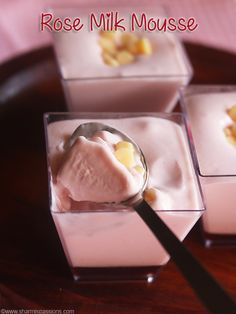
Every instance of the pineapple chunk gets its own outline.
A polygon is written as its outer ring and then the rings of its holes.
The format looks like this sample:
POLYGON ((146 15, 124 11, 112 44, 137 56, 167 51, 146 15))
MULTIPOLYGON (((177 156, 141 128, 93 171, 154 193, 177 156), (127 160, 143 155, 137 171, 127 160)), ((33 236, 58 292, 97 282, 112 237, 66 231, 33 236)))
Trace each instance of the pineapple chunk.
POLYGON ((231 128, 231 133, 232 135, 235 139, 236 141, 236 123, 234 123, 231 128))
POLYGON ((236 145, 236 123, 231 126, 225 128, 224 131, 226 137, 229 142, 230 143, 234 145, 235 147, 236 145))
POLYGON ((226 137, 231 136, 231 132, 230 127, 225 127, 224 129, 224 133, 226 137))
POLYGON ((232 107, 227 111, 232 120, 236 122, 236 105, 235 105, 232 107))
POLYGON ((137 44, 138 40, 139 40, 137 36, 131 33, 126 33, 121 37, 121 41, 124 48, 125 49, 131 53, 131 54, 136 55, 138 54, 137 44))
POLYGON ((129 149, 134 150, 133 144, 129 142, 125 141, 121 141, 119 142, 115 145, 115 149, 117 150, 121 148, 125 148, 129 149))
POLYGON ((137 49, 139 54, 147 55, 151 55, 152 53, 152 47, 151 43, 148 38, 141 38, 137 43, 137 49))
POLYGON ((126 49, 129 45, 134 44, 138 42, 138 38, 135 34, 129 33, 123 33, 121 37, 121 42, 122 46, 126 47, 126 49))
POLYGON ((236 138, 235 138, 232 136, 228 136, 227 139, 229 142, 230 143, 235 146, 236 146, 236 138))
POLYGON ((117 35, 118 34, 114 31, 101 31, 100 34, 101 36, 110 40, 115 40, 115 39, 117 35))
POLYGON ((149 203, 151 203, 157 200, 157 194, 155 190, 156 189, 151 188, 146 190, 145 189, 144 195, 144 199, 149 203))
POLYGON ((145 171, 143 167, 140 165, 138 165, 133 168, 139 173, 143 175, 145 171))
POLYGON ((124 65, 129 64, 135 61, 138 55, 142 54, 143 55, 152 55, 152 47, 150 42, 148 38, 140 38, 136 35, 130 32, 126 33, 122 33, 118 31, 99 31, 99 44, 102 50, 103 59, 104 63, 110 66, 115 67, 120 65, 124 65))
POLYGON ((116 150, 115 153, 116 158, 124 165, 128 168, 132 168, 135 164, 135 162, 134 153, 132 149, 128 148, 120 148, 116 150))
POLYGON ((133 62, 135 58, 134 59, 134 55, 131 54, 131 53, 126 50, 121 50, 121 51, 117 53, 116 58, 118 62, 120 65, 124 65, 129 64, 133 62))
POLYGON ((116 46, 114 42, 113 41, 109 39, 104 37, 100 37, 99 42, 100 45, 103 50, 103 52, 106 52, 110 54, 111 55, 115 55, 117 52, 116 46))
POLYGON ((110 66, 115 67, 119 66, 119 64, 115 58, 114 58, 109 54, 105 52, 102 55, 104 63, 110 66))
POLYGON ((127 43, 126 49, 133 55, 137 56, 139 54, 138 47, 137 43, 129 43, 128 45, 127 43))

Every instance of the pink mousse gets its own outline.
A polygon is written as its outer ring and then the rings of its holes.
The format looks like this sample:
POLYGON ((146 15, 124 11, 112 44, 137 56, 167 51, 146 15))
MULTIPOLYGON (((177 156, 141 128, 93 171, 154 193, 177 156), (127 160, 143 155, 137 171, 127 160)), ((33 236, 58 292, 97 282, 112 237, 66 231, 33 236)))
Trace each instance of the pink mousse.
POLYGON ((69 150, 65 152, 63 160, 56 177, 55 189, 58 198, 57 202, 60 210, 70 210, 70 200, 76 201, 108 202, 120 202, 124 201, 138 193, 142 187, 143 181, 143 176, 137 172, 131 171, 118 161, 114 154, 114 150, 113 145, 121 140, 118 136, 115 136, 106 132, 100 132, 90 139, 80 136, 69 150))

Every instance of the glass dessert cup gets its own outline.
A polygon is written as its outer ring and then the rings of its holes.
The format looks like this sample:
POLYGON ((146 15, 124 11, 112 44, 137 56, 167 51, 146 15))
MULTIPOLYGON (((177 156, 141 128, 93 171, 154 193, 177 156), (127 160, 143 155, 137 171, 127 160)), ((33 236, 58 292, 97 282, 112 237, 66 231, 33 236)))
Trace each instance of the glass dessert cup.
MULTIPOLYGON (((180 175, 184 192, 186 183, 190 186, 186 195, 190 194, 189 200, 181 199, 175 207, 169 203, 156 211, 159 215, 178 237, 183 240, 198 220, 204 209, 201 192, 193 162, 182 114, 130 113, 50 113, 45 115, 45 124, 47 147, 50 194, 50 210, 75 281, 123 281, 144 280, 150 282, 154 281, 160 268, 168 262, 169 256, 151 232, 131 206, 127 206, 120 204, 84 202, 74 202, 71 209, 66 211, 58 211, 55 202, 54 183, 53 178, 56 171, 58 160, 57 151, 65 140, 69 137, 79 124, 90 121, 102 122, 124 131, 124 128, 133 129, 133 133, 129 132, 131 139, 136 133, 136 137, 150 135, 150 131, 158 122, 170 124, 175 135, 175 128, 181 132, 181 138, 178 144, 179 152, 183 152, 183 158, 187 160, 187 173, 191 175, 191 182, 186 182, 176 167, 177 173, 173 173, 174 181, 169 183, 174 194, 177 188, 172 186, 176 179, 178 188, 181 192, 179 177, 180 175), (142 132, 143 124, 147 122, 146 131, 142 132)), ((139 142, 134 138, 137 144, 141 144, 141 149, 149 159, 154 144, 147 141, 139 142)), ((155 164, 151 164, 150 175, 154 181, 152 168, 155 168, 155 164)))
POLYGON ((233 122, 228 115, 227 110, 236 103, 236 86, 202 86, 194 85, 182 90, 181 102, 183 111, 186 115, 189 136, 192 146, 194 143, 195 149, 193 148, 199 178, 203 192, 206 208, 207 209, 201 219, 204 242, 206 247, 222 245, 236 246, 236 216, 235 212, 236 196, 235 192, 236 188, 236 148, 227 139, 224 129, 233 122), (212 123, 212 118, 216 121, 212 123), (216 137, 212 139, 211 135, 216 137), (202 132, 202 136, 198 135, 202 132))
MULTIPOLYGON (((99 46, 99 31, 94 29, 93 31, 88 31, 88 15, 95 11, 97 15, 103 12, 119 12, 120 17, 126 17, 127 22, 129 19, 127 14, 134 12, 144 12, 148 15, 159 18, 166 15, 160 6, 147 5, 144 7, 130 7, 130 5, 121 5, 115 8, 108 2, 106 6, 107 7, 92 9, 82 5, 74 8, 55 8, 51 11, 57 16, 66 17, 80 16, 85 26, 78 32, 53 32, 53 41, 58 64, 61 76, 61 80, 65 94, 68 108, 69 111, 88 112, 141 112, 145 111, 152 112, 171 112, 177 102, 179 94, 178 91, 181 86, 186 86, 189 82, 192 76, 192 68, 184 48, 178 37, 172 33, 140 31, 136 31, 140 35, 148 38, 152 44, 153 48, 153 52, 151 56, 144 56, 140 57, 133 63, 114 67, 106 65, 102 60, 102 52, 99 46)), ((127 32, 129 29, 125 23, 127 32)))

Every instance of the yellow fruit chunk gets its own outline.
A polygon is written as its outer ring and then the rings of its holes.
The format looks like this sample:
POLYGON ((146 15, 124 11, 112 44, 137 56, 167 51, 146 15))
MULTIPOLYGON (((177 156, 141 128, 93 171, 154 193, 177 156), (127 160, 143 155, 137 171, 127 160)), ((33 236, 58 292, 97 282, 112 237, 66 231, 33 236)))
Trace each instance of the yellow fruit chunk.
POLYGON ((110 66, 115 67, 119 65, 124 65, 132 63, 136 60, 138 55, 152 55, 152 47, 151 43, 148 38, 141 38, 131 32, 127 32, 123 33, 119 31, 99 31, 99 44, 102 50, 102 55, 104 63, 110 66))
POLYGON ((112 40, 116 40, 115 39, 117 35, 118 34, 114 31, 101 31, 100 34, 102 37, 112 40))
POLYGON ((131 54, 131 53, 126 50, 121 50, 121 51, 117 53, 116 58, 118 62, 120 65, 124 65, 129 64, 133 62, 135 58, 134 59, 134 55, 131 54))
POLYGON ((236 105, 235 105, 232 107, 227 111, 232 120, 236 122, 236 105))
POLYGON ((133 168, 139 173, 143 175, 145 171, 143 167, 139 165, 138 165, 133 168))
POLYGON ((151 188, 146 190, 145 189, 144 195, 144 199, 149 203, 151 203, 157 200, 157 194, 155 190, 156 189, 151 188))
POLYGON ((152 53, 152 47, 151 43, 148 38, 142 38, 138 41, 137 45, 137 49, 139 54, 147 55, 151 55, 152 53))
POLYGON ((132 149, 128 148, 120 148, 116 150, 115 153, 116 158, 124 165, 128 168, 132 168, 135 164, 134 153, 132 149))
POLYGON ((236 139, 234 137, 230 136, 228 136, 227 139, 232 145, 236 146, 236 139))
POLYGON ((137 55, 138 53, 137 45, 138 41, 139 40, 137 36, 131 33, 124 33, 121 38, 121 42, 124 49, 125 49, 129 52, 134 55, 137 55))
POLYGON ((138 38, 135 34, 131 33, 123 33, 121 37, 121 43, 124 47, 128 47, 131 44, 137 43, 138 42, 138 38))
POLYGON ((115 58, 114 58, 109 54, 105 52, 102 55, 104 63, 110 66, 115 67, 119 66, 119 64, 115 58))
POLYGON ((127 45, 126 48, 130 53, 136 56, 139 54, 138 50, 137 43, 131 43, 127 45))
POLYGON ((225 128, 224 131, 226 137, 229 142, 230 143, 234 145, 235 147, 236 145, 236 123, 231 126, 225 128))
POLYGON ((103 50, 103 52, 106 52, 112 55, 115 55, 117 51, 115 43, 111 40, 107 38, 103 37, 100 37, 99 42, 100 45, 103 50))
POLYGON ((224 127, 224 132, 226 137, 231 136, 231 132, 230 127, 226 127, 225 129, 224 127))
POLYGON ((231 128, 231 132, 233 137, 236 139, 236 123, 234 123, 231 128))
POLYGON ((115 149, 117 150, 121 148, 125 148, 129 149, 134 150, 133 144, 129 142, 125 141, 121 141, 119 142, 115 145, 115 149))

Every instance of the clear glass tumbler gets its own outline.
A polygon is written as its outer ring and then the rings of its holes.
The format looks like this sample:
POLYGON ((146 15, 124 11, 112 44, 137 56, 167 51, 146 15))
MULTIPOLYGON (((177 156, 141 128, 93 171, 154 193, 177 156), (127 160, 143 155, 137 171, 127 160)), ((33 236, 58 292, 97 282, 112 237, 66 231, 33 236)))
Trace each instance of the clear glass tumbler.
POLYGON ((157 187, 160 191, 160 202, 156 212, 181 240, 185 238, 200 217, 204 209, 201 193, 184 122, 183 115, 176 113, 168 114, 146 113, 47 113, 45 117, 45 125, 48 163, 50 203, 50 210, 75 280, 80 281, 103 281, 144 280, 151 282, 156 278, 159 268, 168 262, 169 256, 132 207, 128 207, 121 204, 82 202, 74 202, 69 210, 62 211, 57 209, 55 188, 57 172, 64 155, 63 148, 65 142, 76 128, 82 123, 90 121, 101 122, 114 127, 130 136, 141 148, 145 156, 150 172, 148 187, 157 187), (173 140, 170 146, 170 139, 173 140))
POLYGON ((236 243, 236 180, 236 146, 229 142, 225 133, 225 128, 234 124, 227 111, 236 104, 236 86, 210 86, 192 85, 182 91, 182 106, 187 118, 189 136, 192 142, 195 146, 195 157, 197 166, 199 179, 201 184, 207 209, 202 218, 202 228, 206 247, 217 245, 235 245, 236 243))
POLYGON ((112 67, 104 63, 102 59, 103 52, 99 44, 100 29, 89 30, 89 15, 94 11, 97 17, 101 14, 114 14, 118 13, 120 18, 125 18, 123 23, 126 27, 126 33, 130 30, 131 15, 134 11, 138 17, 144 12, 148 18, 160 19, 166 17, 166 14, 161 6, 149 1, 143 7, 127 4, 112 6, 109 1, 103 1, 103 5, 90 7, 86 4, 71 8, 59 7, 52 9, 54 17, 68 18, 80 17, 85 26, 78 32, 68 31, 53 32, 53 42, 61 76, 61 80, 65 93, 69 111, 86 112, 90 111, 103 112, 171 112, 178 100, 178 89, 188 84, 192 76, 192 68, 183 45, 176 34, 172 32, 138 30, 132 33, 149 39, 153 48, 152 55, 138 57, 136 61, 129 64, 112 67))

